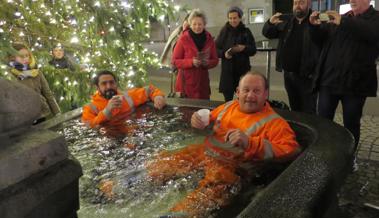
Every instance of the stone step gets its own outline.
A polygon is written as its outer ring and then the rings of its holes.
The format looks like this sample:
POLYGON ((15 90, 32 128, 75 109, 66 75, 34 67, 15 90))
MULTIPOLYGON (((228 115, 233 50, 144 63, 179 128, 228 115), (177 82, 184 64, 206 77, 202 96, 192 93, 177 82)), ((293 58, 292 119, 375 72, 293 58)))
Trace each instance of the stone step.
POLYGON ((43 131, 32 131, 11 139, 12 143, 13 144, 0 148, 0 191, 11 185, 15 184, 32 175, 40 171, 44 170, 57 163, 68 158, 68 152, 66 143, 64 137, 54 132, 45 130, 43 131))

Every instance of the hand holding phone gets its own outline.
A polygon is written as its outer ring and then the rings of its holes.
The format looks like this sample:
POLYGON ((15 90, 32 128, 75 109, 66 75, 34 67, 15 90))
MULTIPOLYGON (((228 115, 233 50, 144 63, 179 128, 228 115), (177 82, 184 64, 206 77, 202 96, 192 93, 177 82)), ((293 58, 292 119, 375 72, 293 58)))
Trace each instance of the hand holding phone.
POLYGON ((282 21, 286 21, 290 20, 293 16, 292 14, 281 14, 279 17, 280 20, 282 21))

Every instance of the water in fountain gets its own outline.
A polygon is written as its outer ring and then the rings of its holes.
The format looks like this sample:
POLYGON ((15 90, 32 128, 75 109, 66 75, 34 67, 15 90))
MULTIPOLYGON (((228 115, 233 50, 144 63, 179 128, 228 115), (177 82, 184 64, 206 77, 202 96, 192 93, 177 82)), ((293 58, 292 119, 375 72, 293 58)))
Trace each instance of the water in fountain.
POLYGON ((57 131, 64 135, 69 144, 69 150, 80 162, 83 168, 84 174, 80 181, 81 208, 79 212, 79 217, 157 217, 168 212, 173 205, 196 188, 198 182, 204 174, 201 170, 194 172, 187 176, 171 180, 162 185, 148 178, 144 164, 161 151, 179 149, 189 144, 198 144, 203 142, 205 135, 210 134, 210 129, 206 131, 196 130, 190 127, 189 120, 192 114, 198 108, 178 107, 168 107, 162 111, 157 111, 146 105, 137 109, 130 119, 126 121, 127 126, 131 127, 129 132, 122 137, 112 138, 101 134, 102 130, 94 130, 88 128, 78 120, 72 120, 63 124, 63 128, 57 131))

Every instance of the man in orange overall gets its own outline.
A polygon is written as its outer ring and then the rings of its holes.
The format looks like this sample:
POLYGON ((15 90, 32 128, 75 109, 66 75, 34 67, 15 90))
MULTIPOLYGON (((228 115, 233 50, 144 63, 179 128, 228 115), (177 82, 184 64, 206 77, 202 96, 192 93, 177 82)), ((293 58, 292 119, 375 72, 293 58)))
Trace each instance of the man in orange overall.
MULTIPOLYGON (((241 184, 240 171, 248 170, 257 162, 267 160, 289 160, 294 158, 300 150, 293 131, 287 122, 272 109, 267 101, 268 93, 268 85, 265 77, 258 73, 248 72, 240 81, 237 91, 237 99, 226 103, 218 107, 211 112, 210 121, 214 123, 213 129, 214 133, 206 138, 203 144, 191 145, 178 151, 162 153, 154 160, 147 165, 148 172, 153 180, 166 181, 173 178, 186 175, 192 171, 200 169, 204 170, 205 176, 199 183, 198 188, 172 207, 170 217, 206 217, 214 209, 227 205, 235 195, 232 190, 238 190, 241 184)), ((196 112, 191 117, 191 126, 202 130, 206 127, 196 112)))
POLYGON ((150 100, 154 102, 154 108, 161 109, 167 104, 163 93, 158 89, 152 85, 142 88, 135 88, 124 91, 118 90, 116 79, 113 73, 109 71, 102 71, 97 74, 94 80, 97 89, 96 93, 92 96, 92 101, 83 107, 82 121, 92 128, 104 127, 107 135, 115 136, 124 135, 129 132, 129 127, 125 125, 125 121, 134 110, 138 106, 150 100))

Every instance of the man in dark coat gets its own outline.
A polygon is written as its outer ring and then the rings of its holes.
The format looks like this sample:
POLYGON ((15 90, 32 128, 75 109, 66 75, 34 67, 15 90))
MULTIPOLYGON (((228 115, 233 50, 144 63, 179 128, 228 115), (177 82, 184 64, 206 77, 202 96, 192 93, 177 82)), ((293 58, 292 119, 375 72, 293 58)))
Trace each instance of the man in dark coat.
POLYGON ((316 67, 319 55, 320 46, 311 41, 309 31, 309 16, 311 12, 310 7, 311 5, 309 0, 293 0, 293 14, 285 14, 277 13, 272 16, 264 25, 262 32, 264 36, 270 39, 278 38, 279 40, 276 55, 276 70, 280 72, 284 71, 284 77, 285 87, 288 97, 291 110, 310 113, 316 113, 316 103, 317 97, 316 93, 312 93, 311 87, 313 74, 316 67))
POLYGON ((328 11, 322 15, 318 12, 313 12, 310 18, 312 40, 324 43, 316 75, 315 75, 313 87, 319 91, 318 114, 333 121, 337 104, 341 101, 342 105, 344 126, 354 135, 357 147, 360 136, 360 121, 364 104, 367 97, 376 96, 377 88, 377 83, 376 60, 379 54, 379 12, 372 7, 369 0, 349 0, 352 10, 341 16, 337 11, 328 11), (320 17, 325 17, 330 20, 326 22, 322 22, 320 17))
POLYGON ((222 60, 221 75, 219 86, 219 92, 223 93, 226 102, 232 100, 238 84, 240 77, 250 70, 250 56, 255 55, 256 51, 255 41, 251 32, 241 21, 243 14, 242 10, 237 7, 231 7, 228 11, 228 21, 221 30, 216 40, 216 45, 218 56, 222 60))

